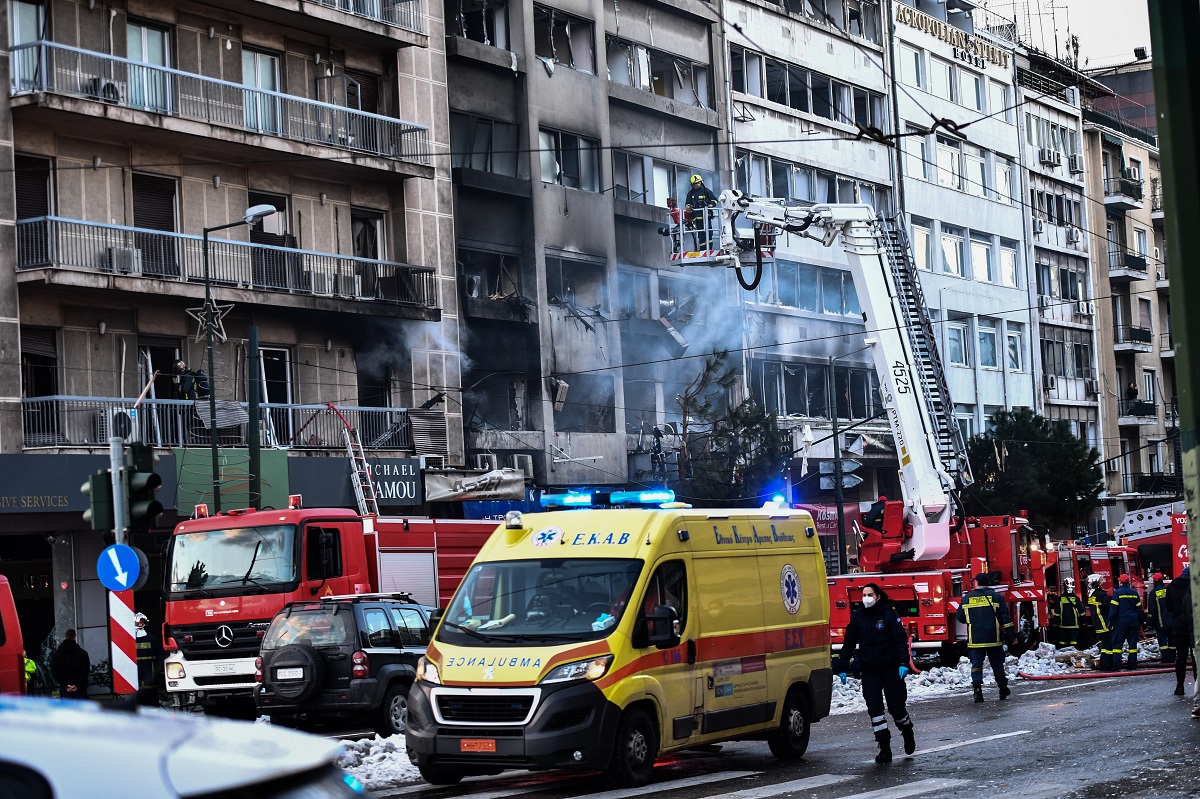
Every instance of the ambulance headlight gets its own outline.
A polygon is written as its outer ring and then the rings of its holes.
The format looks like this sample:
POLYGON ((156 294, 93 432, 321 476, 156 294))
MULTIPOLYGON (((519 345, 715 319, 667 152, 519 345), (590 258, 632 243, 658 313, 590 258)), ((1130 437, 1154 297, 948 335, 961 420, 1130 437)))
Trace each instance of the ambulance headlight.
POLYGON ((541 684, 565 682, 586 679, 592 681, 597 680, 606 673, 613 660, 613 655, 607 655, 602 657, 565 664, 557 667, 541 680, 541 684))
POLYGON ((439 672, 437 666, 431 661, 424 656, 419 658, 417 665, 417 678, 424 681, 434 684, 441 685, 439 672))

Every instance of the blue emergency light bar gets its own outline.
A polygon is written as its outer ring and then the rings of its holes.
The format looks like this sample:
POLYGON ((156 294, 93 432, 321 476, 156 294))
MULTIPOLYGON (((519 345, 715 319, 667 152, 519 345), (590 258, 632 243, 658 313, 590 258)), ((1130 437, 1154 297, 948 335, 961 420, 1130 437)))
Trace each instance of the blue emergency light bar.
POLYGON ((539 503, 546 508, 583 508, 618 505, 643 505, 656 506, 674 501, 675 495, 673 491, 665 489, 651 489, 653 490, 600 492, 573 492, 562 494, 543 494, 539 503))

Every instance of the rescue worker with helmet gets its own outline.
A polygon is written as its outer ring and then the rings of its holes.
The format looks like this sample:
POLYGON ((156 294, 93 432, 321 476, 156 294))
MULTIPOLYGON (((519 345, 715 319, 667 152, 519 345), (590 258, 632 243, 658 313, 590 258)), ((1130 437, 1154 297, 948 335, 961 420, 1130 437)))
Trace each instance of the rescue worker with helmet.
POLYGON ((1058 647, 1078 647, 1081 612, 1081 604, 1078 596, 1075 591, 1075 580, 1069 576, 1063 580, 1063 590, 1058 600, 1056 615, 1058 619, 1059 640, 1058 647))
POLYGON ((1122 667, 1122 647, 1128 643, 1129 655, 1125 670, 1134 671, 1137 666, 1137 650, 1143 612, 1140 597, 1130 586, 1129 574, 1121 574, 1118 580, 1118 586, 1112 596, 1108 619, 1109 626, 1113 629, 1111 644, 1113 655, 1113 671, 1119 671, 1122 667))
POLYGON ((1182 570, 1181 574, 1168 585, 1166 597, 1171 608, 1174 625, 1173 634, 1173 643, 1176 648, 1175 670, 1177 682, 1174 695, 1184 695, 1184 680, 1190 656, 1192 663, 1194 680, 1196 676, 1196 664, 1194 652, 1193 610, 1191 596, 1190 565, 1182 570))
POLYGON ((1110 671, 1113 667, 1113 651, 1111 645, 1111 629, 1107 621, 1107 616, 1111 602, 1111 597, 1103 588, 1103 575, 1096 573, 1088 575, 1087 582, 1088 588, 1087 613, 1097 640, 1097 645, 1100 651, 1100 656, 1097 669, 1101 671, 1110 671))
POLYGON ((155 688, 160 649, 158 637, 148 627, 148 618, 144 613, 138 612, 134 616, 139 688, 155 688))
POLYGON ((1167 599, 1167 589, 1162 572, 1155 572, 1152 576, 1152 584, 1147 591, 1147 601, 1149 617, 1156 632, 1160 650, 1161 663, 1166 664, 1171 664, 1175 663, 1176 652, 1171 635, 1173 620, 1169 603, 1167 599))
POLYGON ((957 622, 967 624, 968 634, 968 653, 970 659, 974 701, 979 703, 984 701, 982 688, 984 659, 989 661, 999 689, 999 700, 1004 700, 1011 694, 1004 668, 1004 643, 1013 644, 1015 640, 1014 626, 1005 600, 991 588, 989 576, 983 572, 973 576, 974 589, 964 595, 956 615, 957 622))
POLYGON ((903 737, 905 754, 910 755, 916 750, 913 725, 906 708, 907 692, 904 679, 909 670, 910 655, 908 635, 898 614, 879 585, 872 582, 862 588, 862 607, 854 609, 845 632, 842 648, 835 658, 834 671, 846 685, 846 672, 857 647, 858 651, 856 674, 860 676, 862 691, 879 751, 875 758, 877 763, 891 762, 890 733, 884 712, 884 701, 903 737))
POLYGON ((689 227, 693 230, 702 231, 696 235, 699 240, 696 245, 698 250, 705 250, 710 249, 712 236, 710 221, 711 214, 702 210, 715 207, 718 203, 716 195, 704 185, 703 177, 698 174, 693 174, 690 179, 690 189, 686 197, 684 210, 685 218, 689 219, 689 227))

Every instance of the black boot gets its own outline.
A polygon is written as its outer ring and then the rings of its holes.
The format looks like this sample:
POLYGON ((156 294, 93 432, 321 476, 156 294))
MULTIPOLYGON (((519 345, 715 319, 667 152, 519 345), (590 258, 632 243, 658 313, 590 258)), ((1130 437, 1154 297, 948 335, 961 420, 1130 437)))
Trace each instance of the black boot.
POLYGON ((1184 686, 1183 682, 1178 682, 1174 691, 1174 695, 1179 696, 1184 695, 1184 686))
POLYGON ((999 699, 1003 701, 1004 700, 1011 695, 1011 691, 1006 683, 999 687, 999 699))
POLYGON ((890 746, 890 732, 885 730, 876 734, 876 739, 879 747, 879 751, 875 757, 875 762, 880 764, 891 762, 893 758, 890 746))
POLYGON ((982 703, 984 700, 982 686, 976 683, 973 688, 974 703, 982 703))
POLYGON ((902 720, 897 722, 897 725, 901 731, 903 739, 903 748, 906 755, 912 755, 916 749, 913 724, 907 716, 902 720))

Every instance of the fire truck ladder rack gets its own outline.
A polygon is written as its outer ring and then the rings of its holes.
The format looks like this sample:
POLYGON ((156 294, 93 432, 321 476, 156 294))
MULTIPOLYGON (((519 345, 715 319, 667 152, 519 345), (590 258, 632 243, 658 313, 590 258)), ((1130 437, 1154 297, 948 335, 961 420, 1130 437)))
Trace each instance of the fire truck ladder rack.
POLYGON ((371 475, 371 471, 357 431, 333 404, 329 402, 328 407, 340 418, 344 425, 343 434, 351 467, 351 482, 356 498, 360 515, 365 516, 379 516, 377 496, 371 475))
POLYGON ((939 456, 948 473, 954 477, 960 488, 972 484, 965 443, 955 419, 944 368, 939 355, 931 320, 903 225, 896 220, 879 217, 878 222, 884 254, 892 273, 903 321, 916 362, 914 366, 927 403, 928 415, 933 425, 939 456))

